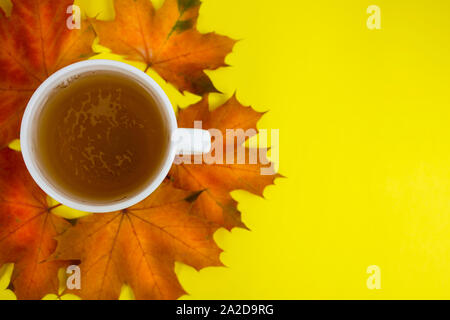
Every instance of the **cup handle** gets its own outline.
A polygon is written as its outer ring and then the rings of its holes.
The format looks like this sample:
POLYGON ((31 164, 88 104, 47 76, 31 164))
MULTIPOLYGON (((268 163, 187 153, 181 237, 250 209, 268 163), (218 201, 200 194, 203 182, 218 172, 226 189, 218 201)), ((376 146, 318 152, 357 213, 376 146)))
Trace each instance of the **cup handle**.
POLYGON ((172 141, 175 145, 176 154, 193 155, 207 153, 211 150, 211 135, 207 130, 186 128, 177 128, 172 135, 172 141))

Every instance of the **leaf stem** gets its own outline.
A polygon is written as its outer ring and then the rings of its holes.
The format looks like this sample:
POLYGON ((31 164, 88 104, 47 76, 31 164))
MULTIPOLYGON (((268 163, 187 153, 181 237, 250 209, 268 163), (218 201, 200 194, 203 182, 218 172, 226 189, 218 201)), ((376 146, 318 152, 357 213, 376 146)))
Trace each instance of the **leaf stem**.
POLYGON ((59 203, 55 205, 48 208, 47 211, 50 212, 54 209, 62 205, 63 204, 59 203))

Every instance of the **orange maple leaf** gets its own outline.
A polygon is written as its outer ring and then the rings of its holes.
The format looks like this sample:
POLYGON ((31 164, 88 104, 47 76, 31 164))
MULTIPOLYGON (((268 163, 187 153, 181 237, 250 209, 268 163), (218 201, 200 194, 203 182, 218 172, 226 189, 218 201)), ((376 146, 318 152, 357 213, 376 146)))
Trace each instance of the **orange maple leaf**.
POLYGON ((235 227, 245 227, 241 220, 241 215, 237 208, 237 202, 231 197, 230 192, 234 190, 241 189, 262 196, 265 187, 273 183, 275 178, 282 177, 275 173, 266 157, 267 149, 263 148, 253 150, 241 146, 252 134, 246 136, 240 135, 230 141, 226 139, 226 130, 241 129, 245 132, 250 129, 254 129, 254 133, 257 133, 256 124, 263 114, 240 104, 234 96, 224 104, 213 111, 209 111, 208 100, 206 95, 200 102, 185 109, 179 110, 178 117, 178 126, 183 127, 194 127, 194 121, 202 121, 202 129, 219 129, 223 138, 223 163, 205 164, 201 158, 199 164, 195 164, 193 158, 190 164, 173 165, 169 174, 175 185, 185 190, 198 191, 203 191, 195 202, 193 210, 198 214, 215 223, 228 229, 235 227), (237 160, 239 147, 241 147, 246 160, 246 164, 239 164, 237 160), (250 151, 257 151, 259 155, 257 161, 253 164, 249 163, 250 151), (262 175, 261 170, 263 166, 273 174, 262 175), (226 158, 233 159, 233 164, 227 163, 226 158), (227 148, 227 144, 231 144, 233 148, 227 148))
POLYGON ((93 53, 91 47, 95 35, 91 26, 87 23, 81 23, 81 29, 70 30, 66 26, 66 20, 69 16, 66 12, 68 6, 73 4, 73 0, 12 0, 13 6, 10 18, 6 17, 5 13, 0 9, 0 124, 0 148, 2 148, 14 139, 19 137, 20 122, 26 105, 34 90, 50 75, 59 69, 74 62, 90 57, 93 53))
POLYGON ((155 192, 142 202, 125 210, 111 213, 98 213, 78 220, 75 226, 57 238, 58 246, 54 255, 54 259, 73 260, 81 260, 81 289, 73 292, 84 299, 117 299, 123 283, 130 285, 137 299, 176 299, 184 293, 176 277, 174 270, 174 261, 179 261, 199 269, 204 267, 221 265, 219 258, 220 251, 213 239, 213 233, 218 229, 208 221, 191 213, 192 202, 197 194, 174 188, 170 182, 166 180, 155 192))
POLYGON ((226 65, 224 61, 226 56, 233 48, 235 41, 227 37, 218 35, 214 33, 201 34, 196 28, 198 13, 201 4, 199 0, 166 0, 160 10, 155 10, 150 0, 115 0, 115 7, 116 17, 114 21, 92 21, 99 38, 101 44, 111 49, 115 53, 124 55, 127 59, 144 62, 148 68, 153 68, 160 76, 180 90, 186 90, 199 95, 209 92, 217 91, 204 70, 213 70, 226 65))
POLYGON ((33 181, 26 168, 20 153, 4 147, 0 152, 0 266, 6 263, 15 263, 14 271, 12 275, 12 282, 18 299, 39 299, 48 293, 58 293, 58 281, 57 277, 58 269, 69 264, 65 261, 45 261, 53 252, 57 244, 53 237, 65 230, 70 224, 65 220, 51 213, 52 207, 48 206, 45 194, 33 181))

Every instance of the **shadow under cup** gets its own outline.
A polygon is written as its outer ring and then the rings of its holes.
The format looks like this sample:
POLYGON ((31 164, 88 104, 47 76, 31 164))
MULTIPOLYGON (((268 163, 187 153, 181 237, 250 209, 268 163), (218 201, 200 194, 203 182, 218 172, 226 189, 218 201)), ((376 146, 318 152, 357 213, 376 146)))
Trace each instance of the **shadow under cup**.
POLYGON ((72 207, 81 208, 70 204, 74 203, 92 206, 118 205, 145 191, 165 169, 171 153, 170 149, 171 115, 161 105, 160 98, 146 82, 120 71, 108 70, 86 71, 66 76, 48 85, 51 89, 45 94, 41 94, 34 106, 32 115, 29 121, 28 139, 35 167, 42 182, 47 188, 46 192, 59 201, 72 207), (57 197, 67 199, 62 201, 57 197))

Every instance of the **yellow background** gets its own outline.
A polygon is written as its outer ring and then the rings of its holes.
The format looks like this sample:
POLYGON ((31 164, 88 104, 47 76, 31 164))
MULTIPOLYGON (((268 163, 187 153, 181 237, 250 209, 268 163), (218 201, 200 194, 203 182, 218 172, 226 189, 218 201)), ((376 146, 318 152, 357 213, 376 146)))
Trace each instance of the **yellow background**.
MULTIPOLYGON (((185 299, 337 299, 450 298, 450 42, 450 3, 446 0, 349 0, 345 1, 255 0, 203 0, 198 27, 201 32, 213 31, 241 40, 226 60, 232 66, 209 73, 215 84, 225 94, 212 96, 213 107, 224 101, 235 91, 240 102, 261 111, 270 110, 259 123, 259 128, 280 128, 280 173, 288 177, 267 188, 264 200, 243 191, 232 192, 251 232, 237 229, 230 232, 219 230, 214 238, 225 251, 221 257, 227 268, 207 268, 199 272, 188 266, 177 264, 176 270, 182 285, 189 294, 185 299), (381 8, 381 30, 368 30, 366 8, 373 3, 381 8), (381 290, 369 290, 366 285, 368 265, 378 265, 381 270, 381 290)), ((185 106, 199 99, 191 95, 184 96, 151 73, 168 93, 173 103, 185 106)), ((102 18, 110 15, 111 2, 81 0, 90 15, 101 11, 102 18)), ((0 284, 0 290, 4 289, 7 271, 0 284)), ((11 293, 0 293, 5 298, 11 293)))

